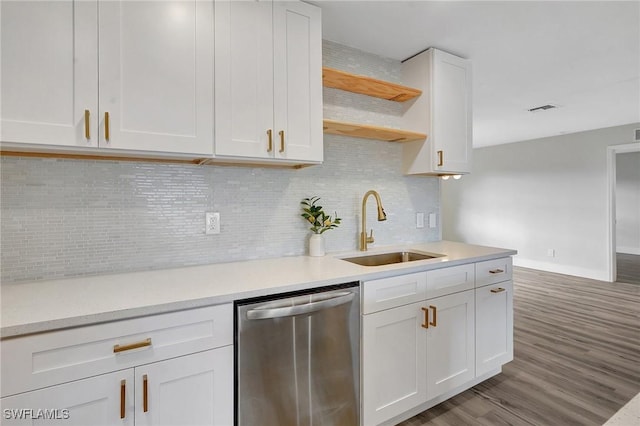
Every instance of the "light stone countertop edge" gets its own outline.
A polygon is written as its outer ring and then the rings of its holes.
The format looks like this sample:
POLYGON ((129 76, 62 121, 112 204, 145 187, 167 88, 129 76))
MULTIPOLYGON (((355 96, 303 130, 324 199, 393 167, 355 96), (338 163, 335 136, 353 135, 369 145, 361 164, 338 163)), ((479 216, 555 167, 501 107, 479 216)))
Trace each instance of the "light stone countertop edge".
POLYGON ((365 253, 357 251, 330 253, 323 257, 297 256, 214 264, 179 268, 32 282, 3 284, 0 289, 0 335, 3 339, 42 332, 226 303, 236 300, 356 281, 363 281, 493 259, 518 254, 515 250, 444 241, 439 242, 375 247, 365 253), (406 263, 371 267, 363 266, 344 261, 339 258, 411 249, 420 252, 444 254, 441 258, 406 263))

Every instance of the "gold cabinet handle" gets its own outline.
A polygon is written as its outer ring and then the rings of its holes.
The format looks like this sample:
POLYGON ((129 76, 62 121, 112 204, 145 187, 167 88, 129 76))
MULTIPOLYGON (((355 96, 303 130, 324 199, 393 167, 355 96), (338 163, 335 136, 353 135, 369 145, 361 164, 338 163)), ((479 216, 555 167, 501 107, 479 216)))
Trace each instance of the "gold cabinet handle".
POLYGON ((84 111, 84 120, 85 134, 85 138, 90 141, 90 112, 87 108, 84 111))
POLYGON ((435 327, 437 326, 437 307, 432 305, 430 305, 429 308, 433 310, 433 321, 429 323, 431 325, 435 327))
POLYGON ((444 151, 440 150, 438 152, 437 150, 438 159, 438 163, 437 165, 438 167, 443 166, 443 152, 444 151))
POLYGON ((504 270, 497 268, 499 269, 490 270, 489 273, 492 274, 496 274, 503 273, 504 271, 504 270))
POLYGON ((273 149, 272 130, 273 129, 269 129, 267 130, 268 140, 268 147, 267 152, 271 152, 273 149))
POLYGON ((148 377, 145 373, 145 375, 143 375, 143 412, 148 412, 148 377))
POLYGON ((421 309, 424 313, 424 322, 425 323, 421 324, 422 328, 428 329, 429 327, 429 320, 428 315, 429 317, 428 311, 429 313, 428 308, 422 307, 421 308, 421 309))
POLYGON ((279 131, 280 141, 280 147, 279 152, 282 153, 283 153, 285 149, 284 130, 280 130, 282 131, 279 131))
POLYGON ((105 126, 105 140, 108 141, 109 141, 110 137, 110 116, 109 112, 105 112, 105 116, 104 120, 105 126))
POLYGON ((135 349, 151 346, 152 344, 152 338, 148 338, 143 341, 137 342, 131 344, 125 345, 114 345, 113 347, 113 351, 114 353, 118 353, 135 349))
POLYGON ((506 291, 504 290, 506 289, 498 287, 500 288, 495 288, 490 290, 490 292, 495 294, 496 293, 500 293, 506 291))
POLYGON ((126 380, 121 380, 120 385, 120 418, 123 419, 125 418, 125 414, 126 390, 126 380))

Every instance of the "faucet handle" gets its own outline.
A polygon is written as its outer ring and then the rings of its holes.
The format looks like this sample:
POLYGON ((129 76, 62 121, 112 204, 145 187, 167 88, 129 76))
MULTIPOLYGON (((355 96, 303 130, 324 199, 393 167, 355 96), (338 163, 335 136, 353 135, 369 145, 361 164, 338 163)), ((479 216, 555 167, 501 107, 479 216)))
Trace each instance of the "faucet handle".
POLYGON ((374 243, 373 230, 371 228, 370 235, 366 237, 366 242, 369 243, 374 243))

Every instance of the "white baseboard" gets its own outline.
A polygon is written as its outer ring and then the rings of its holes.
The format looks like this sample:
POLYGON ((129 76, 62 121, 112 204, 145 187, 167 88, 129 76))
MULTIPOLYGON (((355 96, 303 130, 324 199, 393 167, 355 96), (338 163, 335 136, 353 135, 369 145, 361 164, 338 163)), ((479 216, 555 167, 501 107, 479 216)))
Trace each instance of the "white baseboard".
POLYGON ((609 281, 608 271, 604 270, 598 270, 547 262, 521 258, 518 256, 513 257, 513 265, 550 272, 581 277, 586 278, 603 281, 609 281))
POLYGON ((618 246, 616 250, 617 253, 629 254, 636 255, 640 255, 640 247, 636 247, 618 246))

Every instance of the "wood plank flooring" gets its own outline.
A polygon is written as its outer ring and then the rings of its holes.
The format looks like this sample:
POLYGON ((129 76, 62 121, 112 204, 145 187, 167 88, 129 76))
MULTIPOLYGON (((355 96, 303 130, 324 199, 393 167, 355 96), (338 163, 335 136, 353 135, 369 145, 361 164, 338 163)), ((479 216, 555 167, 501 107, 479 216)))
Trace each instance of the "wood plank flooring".
POLYGON ((503 372, 471 389, 404 422, 401 426, 522 425, 551 426, 580 425, 601 425, 640 391, 640 286, 620 282, 610 283, 516 267, 514 271, 514 361, 503 367, 503 372))
POLYGON ((620 282, 636 284, 640 284, 640 255, 625 254, 621 253, 616 253, 617 275, 617 281, 620 282))

